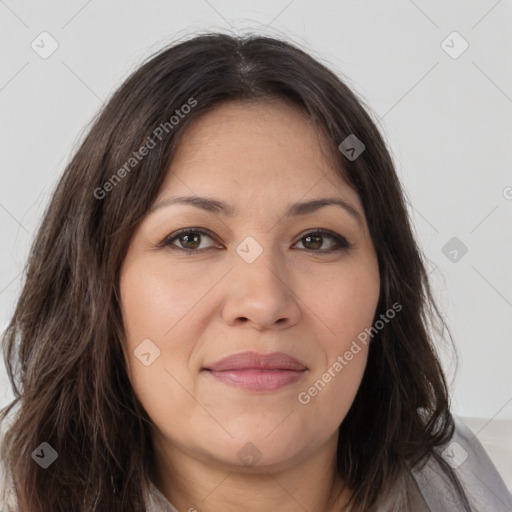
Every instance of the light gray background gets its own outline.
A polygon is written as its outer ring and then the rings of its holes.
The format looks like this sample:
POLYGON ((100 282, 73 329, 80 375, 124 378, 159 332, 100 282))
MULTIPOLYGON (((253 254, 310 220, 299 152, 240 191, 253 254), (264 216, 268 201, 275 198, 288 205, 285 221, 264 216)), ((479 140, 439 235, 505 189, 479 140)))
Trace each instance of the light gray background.
MULTIPOLYGON (((250 0, 133 1, 79 0, 54 1, 0 0, 0 56, 1 162, 0 217, 2 242, 0 252, 0 328, 8 322, 20 289, 24 262, 50 193, 88 122, 114 90, 147 56, 177 38, 208 29, 237 32, 250 30, 290 38, 349 79, 349 83, 368 103, 390 146, 410 203, 410 210, 419 242, 428 259, 434 291, 457 344, 460 360, 457 373, 450 353, 442 349, 443 362, 453 389, 453 407, 456 415, 512 420, 512 281, 511 260, 512 174, 511 170, 512 100, 512 0, 435 1, 419 0, 358 1, 250 0), (60 46, 51 56, 44 60, 30 46, 43 30, 49 32, 60 46), (456 59, 448 55, 440 44, 455 30, 469 43, 469 48, 456 59), (468 253, 454 263, 441 250, 454 235, 468 247, 468 253)), ((0 362, 0 407, 12 397, 0 362)), ((449 38, 446 42, 457 52, 461 43, 449 38)))

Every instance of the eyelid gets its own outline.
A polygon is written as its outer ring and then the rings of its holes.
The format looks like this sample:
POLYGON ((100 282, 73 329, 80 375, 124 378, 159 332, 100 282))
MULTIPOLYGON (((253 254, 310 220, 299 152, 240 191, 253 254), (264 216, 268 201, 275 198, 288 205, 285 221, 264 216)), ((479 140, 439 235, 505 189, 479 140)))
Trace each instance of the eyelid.
POLYGON ((327 250, 311 251, 306 251, 312 253, 325 254, 343 250, 347 251, 353 247, 353 244, 348 241, 345 237, 330 230, 322 228, 312 228, 305 231, 299 235, 297 240, 294 245, 300 241, 305 237, 309 235, 319 235, 325 238, 332 238, 335 242, 335 248, 327 250))
MULTIPOLYGON (((325 250, 317 250, 299 249, 305 251, 314 254, 326 254, 343 251, 347 251, 353 247, 353 243, 350 242, 343 236, 327 229, 321 228, 311 228, 299 234, 293 245, 295 245, 308 235, 319 235, 325 238, 331 238, 335 243, 334 248, 325 250)), ((185 249, 173 243, 173 241, 183 234, 196 233, 207 236, 213 240, 216 240, 216 235, 206 228, 192 227, 181 229, 172 233, 164 238, 156 247, 163 247, 174 246, 170 249, 190 254, 194 253, 199 254, 214 247, 210 247, 203 249, 185 249)))
MULTIPOLYGON (((192 227, 190 228, 186 228, 180 229, 166 236, 156 247, 165 247, 171 245, 175 245, 173 246, 179 250, 186 251, 188 250, 179 247, 171 242, 178 237, 183 234, 194 233, 198 233, 202 235, 206 235, 215 241, 215 234, 206 228, 192 227)), ((202 249, 200 250, 189 250, 189 252, 195 252, 199 253, 207 249, 202 249)))

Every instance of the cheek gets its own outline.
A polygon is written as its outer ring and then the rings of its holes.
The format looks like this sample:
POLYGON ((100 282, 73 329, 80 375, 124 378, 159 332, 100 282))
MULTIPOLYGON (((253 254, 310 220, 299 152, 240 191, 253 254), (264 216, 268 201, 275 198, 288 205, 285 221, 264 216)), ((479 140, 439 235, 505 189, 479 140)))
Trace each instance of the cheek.
POLYGON ((312 377, 298 398, 299 403, 307 410, 307 415, 316 421, 321 420, 324 425, 329 425, 333 430, 343 421, 355 398, 365 370, 368 352, 368 348, 361 344, 356 354, 352 354, 350 361, 344 356, 345 352, 337 353, 328 365, 312 377))
MULTIPOLYGON (((193 287, 188 286, 185 278, 174 275, 156 262, 127 260, 123 266, 120 278, 120 292, 122 313, 126 336, 124 344, 124 352, 131 383, 139 399, 150 416, 158 416, 168 409, 170 403, 180 408, 180 384, 189 389, 193 386, 187 366, 193 346, 186 342, 194 337, 195 324, 188 324, 187 336, 178 336, 179 331, 183 333, 183 325, 187 326, 187 314, 198 300, 199 289, 192 294, 193 287), (146 353, 150 354, 146 359, 147 366, 143 363, 144 357, 136 357, 146 353), (147 347, 143 351, 138 348, 143 346, 147 347), (174 396, 172 403, 169 396, 174 396)), ((187 409, 183 404, 183 411, 187 409)))
POLYGON ((376 310, 380 294, 380 282, 378 268, 358 264, 348 265, 341 271, 336 272, 325 278, 319 279, 306 295, 308 304, 315 313, 319 321, 327 329, 326 348, 331 356, 341 353, 348 349, 351 341, 367 328, 371 326, 376 310))
MULTIPOLYGON (((318 333, 322 333, 317 339, 325 358, 321 365, 316 367, 298 397, 298 401, 304 409, 304 416, 314 421, 321 421, 327 430, 336 428, 343 420, 351 406, 359 388, 366 367, 370 338, 366 332, 372 325, 380 294, 380 282, 378 268, 374 260, 363 262, 353 260, 341 270, 329 275, 315 275, 315 284, 306 295, 308 308, 315 314, 318 333)), ((310 426, 313 431, 316 427, 316 423, 310 426)))
POLYGON ((120 288, 124 325, 126 329, 129 346, 140 343, 145 338, 154 339, 157 344, 168 344, 173 338, 173 331, 182 328, 181 322, 186 321, 187 316, 205 292, 204 287, 198 284, 204 282, 196 277, 192 279, 185 274, 174 272, 160 261, 156 260, 141 260, 139 262, 126 265, 121 275, 120 288))

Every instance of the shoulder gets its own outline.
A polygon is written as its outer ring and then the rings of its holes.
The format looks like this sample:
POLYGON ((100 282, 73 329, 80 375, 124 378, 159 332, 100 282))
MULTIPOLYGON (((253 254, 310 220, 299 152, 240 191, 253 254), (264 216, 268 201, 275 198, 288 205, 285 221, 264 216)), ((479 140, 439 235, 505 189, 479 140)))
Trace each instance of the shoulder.
POLYGON ((147 512, 179 512, 167 499, 150 479, 148 492, 146 500, 147 506, 147 512))
MULTIPOLYGON (((455 425, 455 431, 450 441, 437 450, 453 469, 476 511, 512 512, 512 496, 496 468, 475 434, 469 428, 458 416, 452 415, 455 425)), ((461 510, 461 501, 432 456, 423 468, 411 471, 420 490, 431 511, 456 511, 461 510)))
POLYGON ((16 510, 17 506, 17 502, 15 494, 13 485, 12 484, 12 480, 7 473, 5 466, 2 460, 0 458, 0 511, 5 512, 10 512, 16 510))
MULTIPOLYGON (((8 472, 4 461, 0 456, 0 511, 5 512, 9 512, 17 510, 17 501, 11 476, 8 472)), ((9 422, 12 420, 12 416, 7 416, 4 420, 0 422, 0 451, 3 449, 4 437, 9 426, 9 422)))

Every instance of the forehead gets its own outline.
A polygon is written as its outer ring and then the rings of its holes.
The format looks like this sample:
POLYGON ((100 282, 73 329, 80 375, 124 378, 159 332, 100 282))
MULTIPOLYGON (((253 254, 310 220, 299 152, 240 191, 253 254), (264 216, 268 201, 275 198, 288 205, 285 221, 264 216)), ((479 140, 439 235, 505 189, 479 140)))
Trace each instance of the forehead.
POLYGON ((291 157, 298 152, 303 157, 306 153, 318 160, 318 152, 323 141, 320 133, 303 111, 289 102, 269 99, 249 102, 233 101, 227 102, 203 114, 188 127, 177 150, 176 157, 181 158, 199 155, 222 156, 228 152, 234 153, 233 149, 244 149, 251 156, 258 155, 263 158, 265 152, 272 151, 274 155, 287 153, 291 157))
POLYGON ((358 196, 354 189, 342 179, 334 167, 324 136, 299 108, 287 102, 279 100, 267 100, 255 102, 228 102, 204 114, 187 127, 175 152, 159 198, 171 191, 189 194, 198 193, 250 200, 260 195, 270 201, 285 201, 296 200, 309 193, 343 193, 344 197, 360 205, 358 196))

